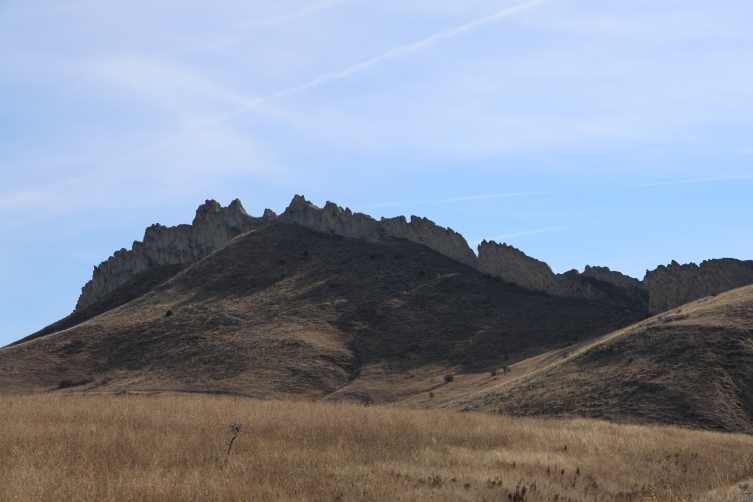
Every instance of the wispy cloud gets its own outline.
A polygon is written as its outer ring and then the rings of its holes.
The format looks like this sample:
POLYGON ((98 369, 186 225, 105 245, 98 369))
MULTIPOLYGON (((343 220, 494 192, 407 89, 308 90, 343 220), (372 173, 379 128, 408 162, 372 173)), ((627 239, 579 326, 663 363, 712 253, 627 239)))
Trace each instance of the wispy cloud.
POLYGON ((688 180, 684 180, 621 186, 587 189, 556 191, 520 192, 499 194, 471 196, 427 201, 418 201, 380 204, 360 206, 356 209, 364 209, 382 207, 390 207, 408 205, 434 204, 466 201, 488 199, 537 195, 547 195, 594 192, 640 188, 658 186, 684 184, 715 181, 742 179, 752 179, 753 175, 740 175, 736 176, 705 178, 688 180))
POLYGON ((253 21, 237 23, 229 30, 234 33, 230 35, 225 32, 210 37, 211 42, 200 44, 191 51, 182 51, 185 52, 192 52, 197 49, 203 51, 216 49, 229 46, 234 44, 241 40, 246 32, 252 28, 262 26, 273 26, 297 19, 303 18, 314 13, 329 9, 341 4, 353 0, 329 0, 314 4, 294 12, 264 19, 253 21))
POLYGON ((330 0, 328 1, 320 2, 304 8, 298 11, 288 14, 270 18, 255 22, 242 25, 242 26, 247 27, 258 25, 271 25, 278 24, 295 19, 307 16, 316 12, 328 9, 340 4, 344 3, 351 0, 330 0))
POLYGON ((264 99, 273 99, 305 90, 314 87, 331 80, 347 77, 383 61, 395 58, 422 48, 435 42, 453 37, 510 16, 520 13, 548 0, 532 0, 517 6, 501 10, 488 16, 474 20, 461 26, 443 31, 425 38, 413 44, 393 49, 366 61, 349 67, 339 72, 328 73, 318 76, 309 82, 295 87, 279 91, 269 95, 264 99))

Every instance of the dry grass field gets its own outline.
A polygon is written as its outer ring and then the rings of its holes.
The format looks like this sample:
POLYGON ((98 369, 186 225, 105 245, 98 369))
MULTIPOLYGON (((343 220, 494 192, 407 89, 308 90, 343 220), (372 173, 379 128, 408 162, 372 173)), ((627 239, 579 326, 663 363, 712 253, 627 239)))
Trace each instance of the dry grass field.
POLYGON ((49 394, 0 396, 0 498, 3 502, 90 500, 170 501, 179 500, 242 500, 351 501, 355 500, 550 501, 707 501, 742 501, 753 477, 753 437, 656 426, 619 425, 584 419, 538 419, 318 402, 261 400, 239 397, 199 395, 49 394), (245 423, 227 458, 233 420, 245 423))

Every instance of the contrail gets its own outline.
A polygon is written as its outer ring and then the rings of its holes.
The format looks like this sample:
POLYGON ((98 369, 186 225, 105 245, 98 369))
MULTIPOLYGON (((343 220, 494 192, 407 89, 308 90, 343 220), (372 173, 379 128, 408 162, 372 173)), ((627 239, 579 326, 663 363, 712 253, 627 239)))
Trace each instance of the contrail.
POLYGON ((349 67, 342 71, 320 75, 309 82, 286 90, 278 91, 263 99, 273 99, 314 87, 326 81, 346 77, 380 62, 414 51, 439 40, 450 38, 505 17, 517 14, 547 0, 531 0, 520 5, 502 10, 488 16, 470 22, 458 27, 446 30, 423 39, 411 45, 392 49, 367 61, 349 67))
MULTIPOLYGON (((318 76, 309 82, 287 89, 277 91, 265 97, 255 98, 242 98, 238 99, 240 107, 232 111, 223 113, 215 117, 194 122, 215 123, 223 122, 231 118, 259 108, 264 102, 305 90, 331 80, 346 77, 372 66, 382 61, 394 58, 413 51, 439 40, 450 38, 505 17, 513 15, 528 9, 547 0, 532 0, 517 6, 502 10, 490 15, 470 22, 458 27, 446 30, 423 39, 411 45, 392 49, 367 61, 349 67, 342 71, 325 74, 318 76)), ((284 17, 285 19, 295 17, 340 3, 348 0, 336 0, 332 2, 319 4, 284 17)), ((282 17, 274 20, 282 20, 282 17)))
MULTIPOLYGON (((553 227, 542 229, 527 231, 519 232, 511 234, 497 236, 486 240, 493 240, 497 241, 508 238, 528 235, 552 231, 576 228, 580 227, 614 222, 623 220, 606 220, 604 221, 598 221, 572 225, 553 227)), ((479 241, 474 243, 477 244, 482 241, 479 241)))
POLYGON ((622 186, 587 189, 556 191, 523 192, 473 196, 445 199, 438 200, 380 204, 365 206, 359 206, 358 209, 407 205, 433 204, 497 198, 512 197, 531 195, 545 195, 596 192, 604 191, 639 188, 657 186, 681 184, 714 181, 738 179, 748 179, 753 178, 753 175, 741 175, 737 176, 719 177, 664 182, 622 186))

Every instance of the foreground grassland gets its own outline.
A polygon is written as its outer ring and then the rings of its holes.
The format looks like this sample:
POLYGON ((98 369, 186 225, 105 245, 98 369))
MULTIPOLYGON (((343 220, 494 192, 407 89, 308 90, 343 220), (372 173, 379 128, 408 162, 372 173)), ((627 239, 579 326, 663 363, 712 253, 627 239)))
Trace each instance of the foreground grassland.
POLYGON ((201 500, 446 500, 503 501, 636 500, 744 500, 743 490, 753 481, 753 436, 692 431, 668 427, 627 426, 587 420, 552 420, 395 409, 388 407, 259 400, 198 395, 114 396, 114 395, 50 395, 0 396, 0 497, 1 501, 133 500, 146 501, 201 500), (233 434, 229 422, 245 422, 228 458, 228 443, 233 434))

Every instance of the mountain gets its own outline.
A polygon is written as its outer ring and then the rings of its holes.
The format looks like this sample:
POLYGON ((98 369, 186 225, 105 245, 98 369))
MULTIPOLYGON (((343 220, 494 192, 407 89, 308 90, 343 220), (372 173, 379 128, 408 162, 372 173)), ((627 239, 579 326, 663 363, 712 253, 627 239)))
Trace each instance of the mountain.
POLYGON ((643 313, 577 300, 552 297, 501 282, 418 244, 401 239, 379 242, 347 239, 315 232, 291 223, 275 222, 237 237, 212 254, 187 266, 152 267, 66 319, 23 342, 0 350, 0 359, 5 389, 43 390, 55 387, 61 380, 94 380, 82 389, 230 392, 256 396, 304 395, 357 398, 364 401, 397 399, 401 395, 423 391, 448 372, 486 371, 533 356, 553 346, 599 336, 646 318, 643 313))
POLYGON ((83 307, 150 267, 191 263, 211 254, 234 237, 276 221, 292 223, 319 232, 372 242, 388 241, 397 238, 417 243, 491 276, 522 287, 556 296, 583 299, 650 313, 658 313, 706 296, 753 284, 753 260, 743 261, 729 258, 708 260, 699 265, 672 263, 647 272, 642 281, 603 267, 586 266, 583 273, 573 270, 556 275, 548 265, 511 246, 484 241, 478 247, 478 257, 471 249, 462 235, 449 228, 444 228, 427 219, 414 216, 409 221, 403 216, 378 220, 327 201, 323 208, 318 208, 301 196, 296 195, 286 210, 279 215, 267 208, 262 217, 250 216, 237 198, 226 208, 211 199, 198 208, 192 224, 171 227, 155 224, 146 229, 143 241, 134 241, 131 250, 121 249, 94 269, 92 279, 84 286, 76 308, 83 307))
POLYGON ((71 315, 0 350, 0 392, 188 392, 225 393, 267 398, 342 400, 391 403, 397 406, 526 415, 582 415, 623 422, 662 423, 736 432, 752 433, 753 286, 735 287, 746 280, 748 262, 728 259, 707 261, 701 266, 660 267, 641 282, 603 267, 587 267, 583 273, 552 274, 548 266, 505 244, 482 243, 476 258, 460 234, 419 217, 376 220, 329 203, 321 209, 298 196, 280 216, 268 209, 260 219, 248 215, 237 200, 226 209, 211 200, 200 207, 192 225, 173 227, 151 226, 144 240, 100 264, 71 315), (650 316, 651 299, 663 298, 664 313, 650 316), (731 289, 691 300, 710 288, 731 289))

